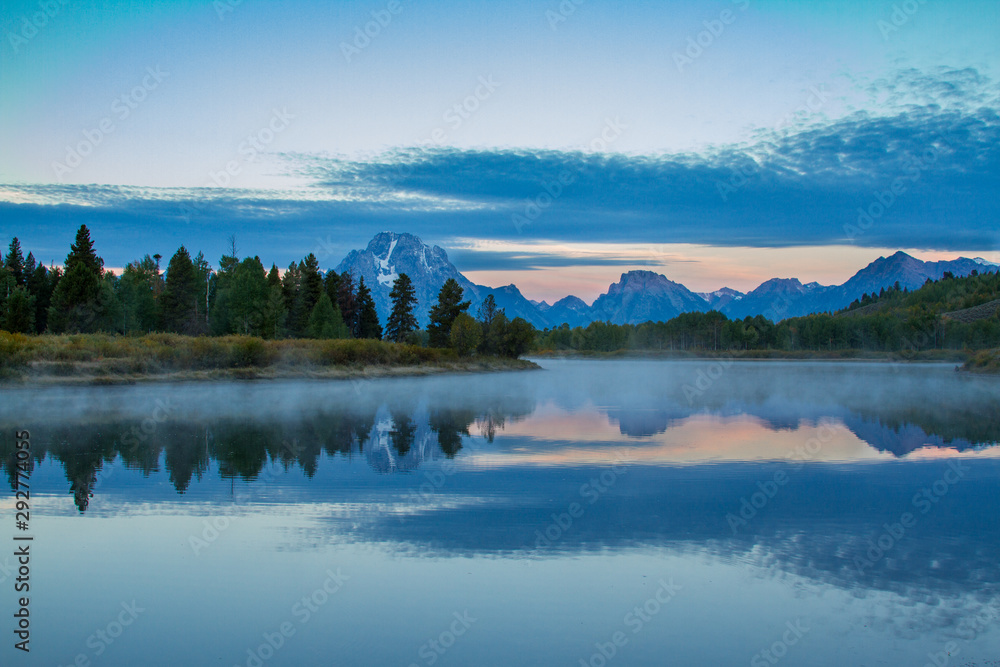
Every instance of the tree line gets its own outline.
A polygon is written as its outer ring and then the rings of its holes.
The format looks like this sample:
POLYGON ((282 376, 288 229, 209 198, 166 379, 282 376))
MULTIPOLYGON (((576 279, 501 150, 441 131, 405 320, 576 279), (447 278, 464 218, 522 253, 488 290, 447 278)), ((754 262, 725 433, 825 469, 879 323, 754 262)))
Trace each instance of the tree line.
POLYGON ((648 350, 699 351, 757 350, 808 351, 856 350, 886 352, 910 350, 963 349, 978 350, 1000 346, 1000 308, 988 316, 965 322, 942 314, 974 307, 1000 298, 1000 276, 996 272, 975 273, 959 279, 949 274, 937 281, 929 280, 919 289, 911 291, 896 285, 863 297, 838 313, 821 313, 786 319, 776 323, 760 315, 732 320, 718 311, 684 313, 667 321, 620 325, 597 321, 583 327, 571 328, 565 324, 539 333, 538 347, 549 350, 588 351, 648 350))
POLYGON ((463 300, 463 289, 453 278, 442 286, 437 303, 430 308, 428 330, 420 331, 415 313, 418 304, 411 279, 403 273, 394 280, 390 294, 392 307, 383 330, 372 294, 362 275, 356 281, 349 272, 321 271, 317 258, 311 253, 281 272, 274 263, 268 271, 258 256, 239 259, 235 237, 231 237, 229 251, 220 258, 218 269, 213 269, 201 252, 194 256, 182 245, 161 272, 161 255, 147 255, 126 265, 120 275, 105 269, 103 260, 97 255, 88 227, 81 225, 62 267, 39 264, 30 251, 25 258, 17 236, 12 239, 6 255, 0 254, 0 329, 15 333, 93 333, 138 334, 166 332, 195 336, 239 334, 264 338, 383 339, 395 342, 455 348, 463 355, 475 353, 516 357, 531 348, 536 332, 522 317, 509 321, 490 296, 475 320, 466 313, 471 303, 463 300))

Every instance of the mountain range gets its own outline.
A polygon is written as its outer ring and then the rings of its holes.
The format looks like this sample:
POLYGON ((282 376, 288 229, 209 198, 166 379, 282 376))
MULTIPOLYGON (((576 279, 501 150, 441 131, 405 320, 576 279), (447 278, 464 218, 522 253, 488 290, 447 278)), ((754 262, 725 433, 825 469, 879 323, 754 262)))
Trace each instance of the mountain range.
POLYGON ((472 315, 490 293, 509 318, 522 317, 538 328, 551 328, 566 322, 571 327, 584 326, 594 321, 609 321, 616 324, 636 324, 648 321, 665 321, 685 312, 703 312, 715 309, 734 319, 760 314, 774 321, 813 313, 840 310, 864 294, 879 291, 897 283, 912 290, 920 287, 927 279, 938 280, 948 271, 957 277, 969 275, 973 271, 997 271, 998 265, 979 258, 929 262, 919 260, 901 251, 875 260, 841 285, 824 286, 814 282, 804 284, 794 278, 773 278, 746 294, 726 287, 710 293, 697 293, 653 271, 637 270, 626 272, 590 305, 578 297, 570 295, 551 304, 527 300, 513 283, 497 288, 474 284, 450 262, 446 252, 438 246, 427 246, 416 236, 404 233, 383 232, 376 235, 364 250, 352 250, 335 269, 338 273, 349 272, 356 280, 361 276, 370 287, 381 322, 385 322, 391 309, 390 293, 393 282, 400 273, 406 273, 413 282, 418 302, 417 315, 421 328, 427 326, 429 309, 436 301, 441 285, 449 278, 454 278, 464 290, 464 298, 472 302, 472 315))

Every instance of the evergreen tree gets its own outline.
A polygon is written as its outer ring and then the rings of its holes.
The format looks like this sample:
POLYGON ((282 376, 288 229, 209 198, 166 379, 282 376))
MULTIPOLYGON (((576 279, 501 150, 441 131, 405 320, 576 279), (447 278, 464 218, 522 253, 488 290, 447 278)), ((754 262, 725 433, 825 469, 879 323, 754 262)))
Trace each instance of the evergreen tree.
POLYGON ((195 334, 202 330, 198 315, 198 303, 199 285, 194 263, 185 247, 181 246, 171 259, 168 265, 164 289, 160 298, 160 307, 162 326, 165 331, 188 334, 195 334))
POLYGON ((141 332, 146 333, 155 330, 159 322, 159 317, 155 293, 158 276, 154 260, 147 254, 141 260, 133 261, 126 266, 119 282, 119 294, 123 309, 122 320, 123 333, 141 332))
POLYGON ((101 280, 103 276, 103 262, 94 251, 89 230, 85 225, 81 225, 66 261, 64 272, 54 291, 48 317, 48 327, 56 333, 69 332, 91 332, 96 330, 100 312, 101 280))
POLYGON ((210 282, 213 272, 211 267, 203 253, 199 251, 193 262, 197 287, 195 296, 199 321, 199 332, 207 332, 209 329, 209 316, 210 312, 209 307, 210 282))
POLYGON ((338 305, 338 303, 340 280, 339 275, 332 269, 325 274, 324 281, 324 290, 330 298, 334 305, 338 305))
POLYGON ((10 271, 0 261, 0 328, 4 328, 4 324, 7 302, 11 297, 13 293, 17 288, 16 282, 10 271))
POLYGON ((301 277, 298 265, 293 261, 286 270, 282 280, 282 291, 287 317, 287 326, 291 337, 298 337, 303 333, 299 327, 302 318, 300 310, 301 306, 301 301, 299 297, 301 277))
POLYGON ((508 331, 509 323, 504 311, 501 309, 493 312, 487 323, 481 320, 478 321, 482 329, 482 339, 478 349, 480 353, 493 356, 501 355, 504 341, 508 331))
POLYGON ((277 287, 280 289, 282 285, 281 279, 279 271, 274 263, 272 263, 272 266, 267 276, 268 285, 272 288, 277 287))
POLYGON ((47 311, 51 300, 52 286, 48 270, 42 265, 36 263, 33 256, 30 252, 25 263, 25 272, 26 286, 30 295, 35 298, 35 330, 40 333, 45 331, 47 316, 47 311))
POLYGON ((348 330, 338 309, 334 306, 332 301, 324 290, 314 307, 307 326, 307 333, 310 338, 323 339, 339 339, 348 337, 348 330))
POLYGON ((365 285, 363 275, 359 280, 357 292, 357 323, 355 333, 355 338, 381 339, 382 332, 374 302, 369 288, 365 285))
POLYGON ((11 274, 17 286, 25 286, 25 263, 18 237, 14 237, 10 243, 8 253, 3 261, 3 265, 11 274))
POLYGON ((233 329, 238 333, 246 335, 261 335, 264 327, 264 314, 269 295, 265 269, 258 257, 244 259, 234 268, 228 306, 233 329))
POLYGON ((357 300, 352 275, 346 271, 339 276, 338 285, 338 293, 336 302, 342 314, 344 320, 353 336, 357 323, 358 311, 357 300))
POLYGON ((407 274, 401 273, 394 282, 390 295, 392 302, 392 309, 386 324, 386 338, 398 343, 406 340, 412 332, 418 328, 417 320, 413 313, 417 301, 414 288, 410 279, 407 274))
POLYGON ((284 334, 284 330, 287 314, 284 304, 284 300, 282 290, 279 283, 278 285, 270 285, 267 300, 262 313, 261 335, 266 338, 273 339, 279 338, 284 334))
POLYGON ((35 272, 36 278, 39 282, 39 286, 36 292, 36 318, 35 325, 38 332, 48 332, 48 315, 54 292, 63 275, 61 268, 53 266, 50 270, 40 265, 35 272))
POLYGON ((35 308, 35 297, 29 294, 25 286, 17 286, 4 303, 2 328, 9 332, 26 334, 34 332, 35 308))
POLYGON ((454 278, 448 278, 439 292, 438 301, 431 309, 429 315, 430 321, 428 327, 430 346, 440 348, 449 347, 451 328, 458 315, 469 308, 471 302, 461 301, 463 294, 462 288, 454 278))
POLYGON ((307 327, 312 311, 317 303, 323 290, 323 281, 318 269, 318 259, 311 253, 299 263, 300 281, 300 287, 298 293, 298 298, 300 302, 297 307, 297 315, 299 319, 297 326, 298 332, 304 332, 307 327))
POLYGON ((478 347, 479 352, 486 355, 499 355, 508 323, 503 309, 498 309, 493 294, 488 294, 480 306, 477 319, 482 329, 482 338, 478 347))
POLYGON ((225 254, 220 257, 218 271, 210 277, 210 309, 209 316, 210 332, 214 335, 223 335, 235 332, 234 318, 231 308, 233 285, 237 268, 241 264, 236 255, 235 240, 231 237, 230 241, 231 245, 230 254, 225 254))

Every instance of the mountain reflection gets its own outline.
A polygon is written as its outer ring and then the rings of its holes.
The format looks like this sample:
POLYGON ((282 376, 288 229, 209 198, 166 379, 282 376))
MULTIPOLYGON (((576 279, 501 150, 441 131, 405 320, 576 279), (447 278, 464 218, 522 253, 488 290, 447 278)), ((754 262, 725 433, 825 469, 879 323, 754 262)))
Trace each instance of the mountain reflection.
MULTIPOLYGON (((536 446, 535 456, 545 456, 545 441, 560 436, 565 425, 559 419, 533 414, 537 406, 531 401, 502 401, 474 406, 438 407, 393 404, 362 410, 347 407, 315 410, 284 420, 223 417, 202 421, 166 420, 146 435, 129 420, 74 425, 57 423, 32 429, 32 452, 37 462, 49 457, 62 465, 79 511, 85 511, 101 468, 120 459, 126 468, 148 476, 164 467, 175 490, 182 495, 213 466, 219 477, 255 481, 267 465, 276 464, 287 470, 297 465, 309 479, 315 475, 323 456, 363 460, 378 473, 404 473, 416 471, 424 462, 457 456, 472 436, 491 443, 509 422, 522 422, 512 435, 530 434, 536 446)), ((737 420, 735 428, 745 428, 740 419, 753 418, 753 423, 775 436, 826 420, 835 420, 872 449, 902 458, 918 449, 946 448, 960 452, 997 444, 998 428, 996 415, 984 412, 975 421, 960 413, 953 421, 931 408, 923 412, 857 412, 801 406, 792 412, 788 406, 727 405, 713 412, 677 406, 656 410, 602 409, 607 425, 616 425, 623 436, 620 446, 642 446, 644 438, 681 432, 707 414, 737 420)), ((14 450, 7 442, 2 464, 12 486, 14 475, 14 450)), ((715 435, 732 439, 723 428, 714 423, 715 435)), ((696 448, 694 455, 710 459, 705 450, 696 448)), ((566 445, 573 445, 573 434, 567 434, 566 445)), ((577 415, 570 414, 564 418, 573 422, 577 415)))

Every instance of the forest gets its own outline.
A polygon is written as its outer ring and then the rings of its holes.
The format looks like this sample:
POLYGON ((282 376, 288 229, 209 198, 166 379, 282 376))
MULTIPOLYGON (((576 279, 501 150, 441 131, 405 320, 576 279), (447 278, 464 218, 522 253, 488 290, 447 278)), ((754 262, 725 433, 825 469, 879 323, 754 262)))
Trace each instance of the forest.
POLYGON ((416 315, 417 304, 410 278, 403 273, 394 281, 391 292, 392 310, 382 327, 371 293, 362 276, 356 281, 349 273, 323 272, 312 253, 280 272, 275 263, 267 270, 258 256, 238 258, 236 239, 231 237, 229 252, 219 259, 219 268, 214 270, 201 252, 194 256, 182 245, 161 270, 161 255, 146 255, 126 265, 119 275, 105 268, 85 224, 79 230, 62 267, 40 265, 30 251, 25 258, 18 239, 14 237, 5 255, 0 257, 0 329, 13 334, 105 334, 138 335, 169 333, 190 336, 246 336, 269 340, 294 339, 366 339, 457 350, 462 357, 474 354, 516 358, 531 348, 536 330, 522 318, 509 319, 489 296, 475 319, 466 312, 471 307, 455 279, 443 284, 438 301, 429 307, 429 326, 420 331, 416 315))

